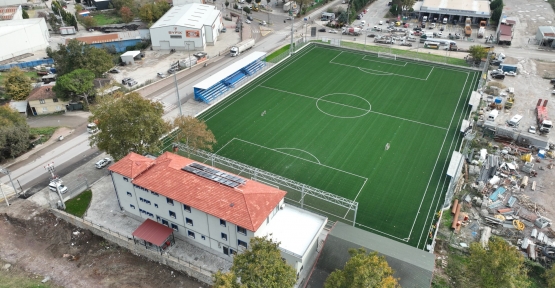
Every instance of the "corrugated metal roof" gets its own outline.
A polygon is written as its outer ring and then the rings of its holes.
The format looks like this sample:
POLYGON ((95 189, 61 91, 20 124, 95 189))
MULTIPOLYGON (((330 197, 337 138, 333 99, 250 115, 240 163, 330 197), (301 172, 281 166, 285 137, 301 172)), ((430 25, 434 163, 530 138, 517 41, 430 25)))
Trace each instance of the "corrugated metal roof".
POLYGON ((170 26, 180 26, 198 29, 205 25, 212 25, 220 14, 220 12, 215 6, 195 3, 179 6, 174 6, 155 23, 149 28, 151 29, 170 26))
POLYGON ((144 240, 153 244, 157 246, 161 246, 168 237, 170 235, 174 232, 172 229, 164 225, 158 223, 150 219, 146 219, 132 234, 133 236, 144 240))
POLYGON ((555 27, 551 26, 539 26, 538 28, 540 32, 541 32, 544 37, 555 37, 555 27))

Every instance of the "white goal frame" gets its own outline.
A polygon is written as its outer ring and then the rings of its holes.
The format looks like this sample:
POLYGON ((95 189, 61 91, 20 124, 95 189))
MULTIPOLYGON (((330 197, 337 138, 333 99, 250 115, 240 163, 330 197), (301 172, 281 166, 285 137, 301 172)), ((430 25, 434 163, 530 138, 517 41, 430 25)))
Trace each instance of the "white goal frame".
POLYGON ((386 58, 396 60, 396 55, 394 54, 382 52, 378 52, 378 58, 386 58))

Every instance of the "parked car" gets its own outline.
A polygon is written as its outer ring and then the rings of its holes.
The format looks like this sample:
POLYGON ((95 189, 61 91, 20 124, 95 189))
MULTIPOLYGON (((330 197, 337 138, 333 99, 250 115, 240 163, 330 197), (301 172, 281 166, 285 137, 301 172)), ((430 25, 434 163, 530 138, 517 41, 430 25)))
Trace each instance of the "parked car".
POLYGON ((110 163, 112 162, 112 159, 108 158, 104 158, 95 163, 95 167, 98 169, 104 168, 105 167, 110 163))
POLYGON ((375 34, 367 34, 369 35, 367 36, 372 38, 376 36, 375 34))
POLYGON ((530 126, 530 128, 528 130, 529 133, 536 134, 536 127, 534 126, 530 126))
POLYGON ((134 80, 132 80, 127 83, 130 87, 138 84, 138 82, 134 80))
POLYGON ((383 21, 379 21, 379 25, 383 25, 383 21))
POLYGON ((260 21, 260 25, 265 26, 267 25, 266 21, 262 21, 261 23, 260 21))
POLYGON ((62 184, 61 180, 54 180, 50 182, 48 187, 50 191, 57 192, 59 188, 59 192, 63 194, 66 193, 68 190, 67 186, 66 186, 62 184))
POLYGON ((247 19, 245 21, 247 24, 251 24, 251 21, 247 19))
POLYGON ((170 68, 167 72, 168 74, 172 74, 176 72, 176 69, 174 68, 170 68))
POLYGON ((238 25, 235 29, 235 32, 240 32, 240 28, 238 25))
POLYGON ((504 74, 491 74, 491 77, 494 79, 498 79, 502 80, 506 77, 505 76, 504 74))
POLYGON ((509 76, 516 76, 517 74, 513 71, 507 71, 509 72, 504 72, 504 75, 509 76))
POLYGON ((159 72, 158 74, 157 72, 157 77, 161 78, 165 78, 167 75, 165 73, 159 72))
POLYGON ((550 82, 550 84, 555 84, 555 79, 551 79, 550 82))
POLYGON ((123 85, 127 85, 128 82, 134 80, 131 78, 124 78, 123 80, 122 78, 122 83, 123 85))
POLYGON ((331 33, 336 34, 338 33, 338 31, 334 29, 331 29, 327 32, 331 33))
POLYGON ((247 20, 253 21, 253 19, 251 15, 247 15, 247 20))
POLYGON ((326 29, 325 28, 321 28, 317 31, 322 32, 326 32, 326 29))
POLYGON ((115 68, 112 69, 111 70, 110 68, 109 73, 113 73, 116 74, 121 72, 119 69, 115 68))
POLYGON ((224 27, 221 29, 221 33, 225 33, 227 31, 226 27, 224 27))

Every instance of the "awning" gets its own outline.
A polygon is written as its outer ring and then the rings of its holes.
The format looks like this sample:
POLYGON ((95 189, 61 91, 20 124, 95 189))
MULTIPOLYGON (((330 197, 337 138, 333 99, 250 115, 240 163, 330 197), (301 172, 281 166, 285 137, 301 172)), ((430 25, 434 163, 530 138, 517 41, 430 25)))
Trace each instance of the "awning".
POLYGON ((141 239, 151 243, 157 246, 161 246, 168 237, 171 233, 172 235, 173 229, 147 218, 132 234, 133 236, 141 239))

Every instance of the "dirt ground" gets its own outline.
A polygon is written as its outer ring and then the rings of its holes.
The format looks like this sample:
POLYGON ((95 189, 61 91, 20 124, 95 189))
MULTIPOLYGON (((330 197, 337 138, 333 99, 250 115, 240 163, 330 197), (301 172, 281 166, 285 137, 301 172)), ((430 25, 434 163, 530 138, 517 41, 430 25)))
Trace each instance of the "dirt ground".
POLYGON ((160 264, 132 254, 128 251, 93 234, 89 231, 78 228, 56 217, 47 211, 32 205, 28 200, 17 200, 8 209, 3 205, 0 210, 0 259, 33 274, 52 277, 50 281, 53 285, 65 287, 208 287, 208 286, 172 269, 160 264))

